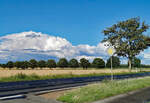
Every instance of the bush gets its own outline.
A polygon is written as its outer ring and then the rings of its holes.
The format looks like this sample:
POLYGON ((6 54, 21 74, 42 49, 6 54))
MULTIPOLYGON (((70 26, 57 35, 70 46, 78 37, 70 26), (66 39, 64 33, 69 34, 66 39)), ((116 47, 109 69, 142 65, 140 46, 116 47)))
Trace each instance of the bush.
POLYGON ((105 63, 103 59, 99 58, 95 58, 92 63, 92 66, 96 68, 104 68, 105 67, 105 63))
POLYGON ((62 58, 58 61, 57 66, 62 68, 67 67, 68 67, 68 62, 66 58, 62 58))
POLYGON ((75 59, 71 59, 69 62, 69 67, 75 68, 79 67, 79 64, 77 60, 75 59))

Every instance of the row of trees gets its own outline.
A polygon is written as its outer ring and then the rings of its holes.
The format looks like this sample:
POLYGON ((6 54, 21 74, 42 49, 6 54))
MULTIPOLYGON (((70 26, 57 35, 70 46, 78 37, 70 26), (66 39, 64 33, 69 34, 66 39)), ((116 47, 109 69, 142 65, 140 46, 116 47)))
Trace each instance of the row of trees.
MULTIPOLYGON (((105 63, 105 61, 103 59, 99 58, 95 58, 92 63, 88 62, 90 61, 84 58, 80 59, 80 61, 79 63, 76 59, 72 59, 69 61, 66 60, 68 59, 62 58, 56 63, 55 60, 49 59, 51 60, 45 61, 43 60, 37 61, 34 59, 32 59, 28 61, 18 61, 14 62, 10 61, 5 64, 1 64, 0 66, 5 68, 5 67, 9 68, 13 68, 13 67, 25 69, 31 67, 29 68, 33 68, 33 69, 38 67, 41 68, 47 67, 50 68, 54 68, 58 67, 62 68, 69 67, 73 68, 82 67, 85 69, 89 68, 87 67, 102 68, 109 67, 111 66, 110 61, 110 57, 107 61, 107 63, 105 63)), ((115 67, 115 68, 120 66, 120 61, 118 57, 113 56, 112 58, 113 60, 113 67, 115 67)), ((134 64, 133 62, 134 66, 139 67, 140 65, 140 60, 136 58, 135 57, 134 64)))

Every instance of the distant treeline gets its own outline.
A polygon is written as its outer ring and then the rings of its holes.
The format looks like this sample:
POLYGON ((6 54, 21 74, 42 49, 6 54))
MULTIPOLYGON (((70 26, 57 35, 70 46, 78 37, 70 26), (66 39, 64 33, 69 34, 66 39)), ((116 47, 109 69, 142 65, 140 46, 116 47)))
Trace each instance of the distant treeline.
MULTIPOLYGON (((68 61, 66 58, 61 58, 57 63, 56 61, 52 59, 46 60, 48 61, 42 60, 38 61, 34 59, 32 59, 28 61, 17 61, 15 62, 9 61, 5 64, 0 64, 0 67, 6 68, 10 68, 10 69, 15 67, 19 69, 19 68, 22 69, 33 68, 31 69, 38 68, 57 68, 55 67, 65 68, 69 67, 72 68, 76 68, 81 67, 85 69, 90 68, 102 68, 109 67, 111 66, 110 59, 110 58, 108 59, 106 63, 105 62, 104 60, 100 58, 95 58, 92 62, 88 62, 90 61, 84 58, 80 59, 79 61, 76 59, 72 59, 68 61)), ((120 64, 120 59, 118 57, 114 56, 112 58, 112 63, 114 68, 126 68, 128 67, 127 63, 126 65, 120 64)), ((134 60, 133 66, 136 67, 141 67, 141 66, 146 68, 147 66, 148 65, 141 65, 140 59, 136 58, 134 60)), ((150 67, 150 65, 148 66, 149 67, 150 67)))

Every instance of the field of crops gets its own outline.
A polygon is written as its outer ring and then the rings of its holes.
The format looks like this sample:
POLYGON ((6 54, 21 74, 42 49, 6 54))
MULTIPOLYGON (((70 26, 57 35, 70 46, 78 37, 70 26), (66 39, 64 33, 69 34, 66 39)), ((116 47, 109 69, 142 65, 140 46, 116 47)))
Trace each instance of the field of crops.
MULTIPOLYGON (((95 68, 88 70, 82 70, 82 68, 78 68, 73 70, 72 68, 66 68, 62 69, 58 68, 54 69, 50 69, 46 68, 41 70, 40 69, 30 70, 19 70, 11 69, 13 70, 6 69, 2 69, 1 67, 0 72, 0 77, 6 77, 13 76, 17 74, 22 73, 28 75, 35 74, 40 76, 47 75, 67 74, 77 74, 75 75, 85 74, 100 73, 111 73, 110 69, 93 69, 95 68)), ((128 71, 128 69, 116 69, 112 71, 115 73, 129 72, 128 71)), ((133 71, 135 71, 134 69, 133 71)))

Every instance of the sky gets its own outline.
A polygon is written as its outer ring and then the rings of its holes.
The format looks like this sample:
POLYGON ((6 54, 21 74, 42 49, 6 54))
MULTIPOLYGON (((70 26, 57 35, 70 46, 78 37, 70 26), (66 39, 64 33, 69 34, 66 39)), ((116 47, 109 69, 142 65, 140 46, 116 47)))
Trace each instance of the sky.
MULTIPOLYGON (((150 25, 150 12, 149 14, 150 6, 150 0, 0 0, 0 62, 5 62, 9 60, 27 60, 32 58, 41 59, 54 58, 54 59, 63 57, 67 57, 68 59, 73 58, 77 58, 86 57, 91 59, 95 57, 100 57, 106 60, 108 57, 106 53, 102 43, 100 43, 104 36, 102 32, 104 29, 120 21, 135 17, 140 17, 141 21, 145 21, 146 23, 150 25)), ((140 54, 139 57, 144 59, 143 63, 148 63, 150 56, 149 49, 140 54)), ((146 34, 150 34, 149 30, 146 34)), ((124 61, 124 59, 121 60, 124 61)))

